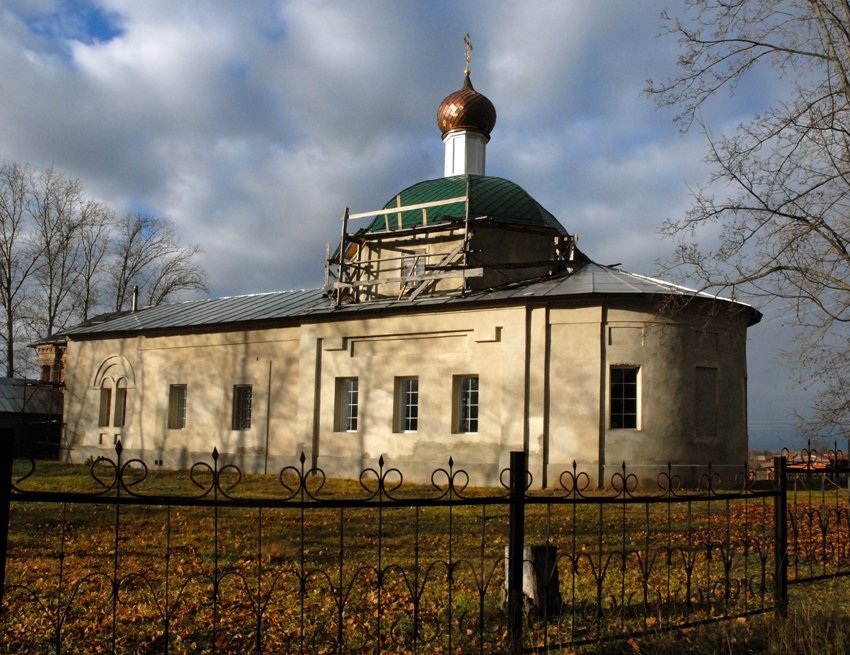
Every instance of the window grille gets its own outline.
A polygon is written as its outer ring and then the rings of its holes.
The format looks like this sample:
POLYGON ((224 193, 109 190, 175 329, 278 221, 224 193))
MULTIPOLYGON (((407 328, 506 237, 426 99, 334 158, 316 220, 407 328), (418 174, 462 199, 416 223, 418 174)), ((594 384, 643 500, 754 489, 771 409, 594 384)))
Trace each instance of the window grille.
POLYGON ((630 367, 618 366, 611 368, 610 383, 610 429, 638 429, 638 367, 630 367))
POLYGON ((479 380, 478 376, 460 376, 457 380, 457 414, 458 418, 457 431, 461 433, 477 433, 479 426, 479 380))
POLYGON ((397 430, 400 432, 416 432, 418 429, 419 407, 419 380, 415 377, 398 378, 396 389, 398 408, 398 419, 397 430))
POLYGON ((186 426, 187 402, 187 385, 171 385, 169 389, 168 429, 184 429, 186 426))
POLYGON ((232 421, 232 430, 239 430, 250 429, 252 422, 252 385, 234 385, 233 390, 232 421))

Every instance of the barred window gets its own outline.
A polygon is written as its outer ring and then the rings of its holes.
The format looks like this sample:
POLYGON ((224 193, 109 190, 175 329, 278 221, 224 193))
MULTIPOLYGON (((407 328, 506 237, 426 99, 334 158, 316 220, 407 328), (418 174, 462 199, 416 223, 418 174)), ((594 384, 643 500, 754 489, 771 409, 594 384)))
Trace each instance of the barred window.
POLYGON ((233 390, 232 417, 232 430, 243 430, 251 428, 252 420, 252 385, 234 385, 233 390))
POLYGON ((187 385, 170 385, 169 390, 168 419, 168 429, 183 429, 186 427, 187 405, 187 385))

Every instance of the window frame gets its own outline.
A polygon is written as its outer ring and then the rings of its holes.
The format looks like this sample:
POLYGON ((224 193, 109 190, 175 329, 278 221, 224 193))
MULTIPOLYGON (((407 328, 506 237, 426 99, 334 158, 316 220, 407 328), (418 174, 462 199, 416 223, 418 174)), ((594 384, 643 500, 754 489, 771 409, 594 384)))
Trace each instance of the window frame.
POLYGON ((427 257, 427 251, 405 251, 401 258, 400 275, 400 289, 402 292, 406 290, 409 284, 415 285, 419 283, 416 278, 421 278, 425 273, 425 269, 427 257))
POLYGON ((609 371, 608 398, 608 429, 613 430, 641 430, 641 383, 642 367, 637 365, 618 365, 610 365, 609 371), (630 374, 628 379, 622 376, 626 373, 630 374))
POLYGON ((253 396, 253 385, 249 384, 238 384, 233 386, 231 425, 231 430, 249 430, 252 426, 253 396))
POLYGON ((185 384, 173 384, 169 386, 167 428, 177 430, 186 428, 188 411, 188 386, 185 384))
POLYGON ((413 433, 418 432, 420 409, 419 380, 418 376, 403 376, 395 378, 395 432, 402 433, 413 433))
POLYGON ((127 382, 126 378, 121 378, 116 381, 109 377, 104 377, 98 389, 99 393, 98 428, 105 428, 112 427, 123 428, 126 422, 127 382))
POLYGON ((359 378, 354 376, 336 378, 335 401, 336 406, 334 431, 353 433, 358 432, 359 424, 359 409, 360 401, 359 378))
POLYGON ((113 413, 112 422, 112 426, 123 428, 126 422, 127 389, 126 380, 122 378, 115 385, 114 404, 112 412, 113 413))
POLYGON ((465 374, 463 375, 455 375, 453 379, 453 432, 457 434, 478 434, 480 429, 480 377, 476 374, 465 374))
POLYGON ((112 386, 110 380, 104 378, 99 389, 99 404, 98 427, 109 427, 112 416, 112 386))
POLYGON ((708 365, 696 365, 694 376, 694 436, 698 439, 714 439, 719 435, 720 418, 720 371, 718 366, 708 365))

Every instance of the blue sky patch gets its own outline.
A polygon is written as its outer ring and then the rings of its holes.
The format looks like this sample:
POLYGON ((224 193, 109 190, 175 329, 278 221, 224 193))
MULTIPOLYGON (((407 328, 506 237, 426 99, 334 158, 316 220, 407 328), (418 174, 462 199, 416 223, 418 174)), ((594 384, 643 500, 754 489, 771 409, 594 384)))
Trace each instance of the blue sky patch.
POLYGON ((61 0, 53 13, 35 13, 23 16, 24 21, 31 32, 52 40, 81 42, 89 45, 97 43, 107 42, 123 34, 118 15, 107 11, 93 3, 82 0, 61 0))

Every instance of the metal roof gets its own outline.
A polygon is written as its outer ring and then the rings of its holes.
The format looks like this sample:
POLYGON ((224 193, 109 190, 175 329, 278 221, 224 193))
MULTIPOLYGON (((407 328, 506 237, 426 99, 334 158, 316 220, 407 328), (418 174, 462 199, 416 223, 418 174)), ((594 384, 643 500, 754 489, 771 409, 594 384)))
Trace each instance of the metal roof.
POLYGON ((187 302, 144 308, 111 320, 91 325, 81 325, 63 332, 61 336, 101 335, 201 328, 227 328, 254 322, 268 322, 295 321, 309 317, 328 317, 388 310, 402 311, 419 308, 497 303, 516 304, 535 298, 551 299, 600 295, 659 295, 703 298, 734 304, 753 313, 750 325, 760 321, 761 313, 748 305, 659 280, 591 262, 571 274, 460 295, 420 296, 413 300, 403 298, 335 306, 321 289, 286 291, 187 302))
POLYGON ((102 333, 150 331, 164 329, 219 326, 249 322, 273 321, 301 315, 308 308, 329 303, 321 289, 312 289, 264 293, 161 305, 144 308, 117 318, 92 325, 81 325, 61 332, 67 336, 102 333))
POLYGON ((313 307, 307 313, 340 313, 362 311, 369 309, 402 309, 406 307, 440 306, 464 303, 473 304, 500 303, 517 304, 522 301, 536 298, 547 299, 587 297, 597 295, 649 295, 676 296, 684 298, 697 298, 728 303, 750 311, 753 315, 750 325, 757 323, 761 320, 761 313, 747 304, 650 277, 595 263, 589 262, 573 273, 529 282, 517 283, 503 287, 468 293, 464 295, 418 297, 414 302, 406 299, 379 301, 335 307, 329 305, 313 307))
POLYGON ((62 399, 61 392, 56 386, 49 384, 42 384, 26 380, 14 378, 0 378, 0 413, 19 413, 47 415, 51 414, 62 415, 62 399))
MULTIPOLYGON (((439 178, 420 182, 405 189, 388 201, 383 209, 390 209, 463 197, 467 197, 467 203, 454 202, 427 209, 427 225, 435 225, 465 220, 468 202, 470 218, 486 217, 496 222, 531 227, 547 227, 565 236, 567 232, 557 219, 517 184, 503 178, 468 174, 439 178)), ((408 229, 424 225, 423 210, 402 211, 400 225, 397 213, 376 217, 366 229, 370 232, 379 232, 387 230, 408 229)))

